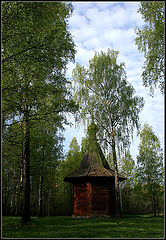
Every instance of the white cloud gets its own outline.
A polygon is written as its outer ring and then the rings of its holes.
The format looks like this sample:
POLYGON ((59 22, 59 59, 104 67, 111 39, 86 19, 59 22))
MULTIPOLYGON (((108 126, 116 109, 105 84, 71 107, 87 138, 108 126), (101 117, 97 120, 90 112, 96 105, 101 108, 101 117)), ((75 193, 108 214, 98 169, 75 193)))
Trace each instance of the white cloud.
POLYGON ((88 49, 81 47, 83 46, 81 46, 77 47, 77 49, 76 62, 78 62, 83 65, 88 65, 89 63, 89 61, 92 57, 93 59, 94 53, 94 51, 92 50, 86 50, 88 49))

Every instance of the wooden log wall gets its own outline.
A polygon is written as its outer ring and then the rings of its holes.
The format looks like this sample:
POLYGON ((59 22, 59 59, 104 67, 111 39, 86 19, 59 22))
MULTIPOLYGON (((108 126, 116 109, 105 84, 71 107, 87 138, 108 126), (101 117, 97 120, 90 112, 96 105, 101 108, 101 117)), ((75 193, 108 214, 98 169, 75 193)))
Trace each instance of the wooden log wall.
POLYGON ((90 214, 90 200, 91 184, 89 183, 75 183, 74 186, 74 216, 89 216, 90 214))
POLYGON ((115 206, 116 208, 115 202, 116 204, 115 199, 114 184, 109 182, 102 183, 93 182, 91 183, 74 183, 74 216, 90 216, 94 217, 101 216, 107 216, 114 215, 115 213, 115 206))
POLYGON ((102 183, 102 185, 98 183, 92 183, 91 186, 91 216, 109 216, 110 209, 109 198, 109 186, 107 184, 103 185, 102 183))

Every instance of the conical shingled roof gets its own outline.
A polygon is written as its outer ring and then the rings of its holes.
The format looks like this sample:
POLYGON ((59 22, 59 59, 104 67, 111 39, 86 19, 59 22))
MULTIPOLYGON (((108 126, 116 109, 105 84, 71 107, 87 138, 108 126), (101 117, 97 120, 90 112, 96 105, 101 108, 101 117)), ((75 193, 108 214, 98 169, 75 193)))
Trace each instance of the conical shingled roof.
MULTIPOLYGON (((88 145, 87 150, 83 157, 83 159, 78 170, 77 170, 64 178, 64 181, 70 182, 74 182, 76 180, 80 178, 95 177, 109 177, 114 178, 114 174, 115 174, 113 170, 111 170, 99 145, 97 141, 96 135, 97 127, 93 120, 91 124, 88 128, 88 145)), ((119 180, 121 181, 126 179, 125 177, 120 174, 119 175, 119 180)))

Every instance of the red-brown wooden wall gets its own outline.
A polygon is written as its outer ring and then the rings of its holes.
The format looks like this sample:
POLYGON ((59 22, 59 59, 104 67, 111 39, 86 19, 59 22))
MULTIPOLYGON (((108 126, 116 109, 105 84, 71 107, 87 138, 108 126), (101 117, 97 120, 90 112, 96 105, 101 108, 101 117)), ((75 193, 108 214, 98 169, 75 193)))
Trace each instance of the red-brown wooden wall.
POLYGON ((115 200, 114 185, 109 182, 101 183, 102 182, 95 183, 97 182, 93 182, 91 183, 74 183, 74 216, 106 216, 113 215, 115 212, 115 200))
POLYGON ((75 183, 74 186, 74 216, 89 216, 90 214, 90 200, 91 184, 89 183, 75 183))

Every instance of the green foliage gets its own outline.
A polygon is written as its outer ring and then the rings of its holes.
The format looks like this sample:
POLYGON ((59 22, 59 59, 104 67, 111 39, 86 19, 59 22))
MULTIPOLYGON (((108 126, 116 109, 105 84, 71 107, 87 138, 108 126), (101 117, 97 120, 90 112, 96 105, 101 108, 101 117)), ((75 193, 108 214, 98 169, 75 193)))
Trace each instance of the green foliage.
POLYGON ((20 200, 20 191, 22 183, 21 173, 21 169, 23 150, 22 152, 23 144, 23 139, 22 130, 19 124, 15 124, 15 125, 16 126, 12 125, 6 129, 3 135, 4 136, 2 140, 2 175, 2 203, 3 209, 2 213, 5 215, 11 214, 15 215, 19 214, 21 205, 20 200))
POLYGON ((129 152, 125 152, 124 156, 120 159, 119 163, 119 167, 120 171, 127 179, 123 182, 120 183, 122 207, 122 210, 123 214, 136 213, 140 212, 136 210, 136 196, 134 195, 134 191, 136 180, 136 171, 135 162, 132 158, 131 154, 129 152))
POLYGON ((143 81, 144 87, 150 87, 150 91, 153 96, 154 88, 159 87, 161 92, 164 93, 165 91, 164 73, 165 69, 164 64, 164 52, 165 47, 164 42, 164 33, 165 11, 165 1, 142 1, 139 8, 138 12, 140 12, 145 22, 145 26, 141 29, 137 28, 136 31, 137 36, 136 41, 139 51, 143 52, 145 57, 144 70, 142 74, 143 81))
POLYGON ((127 215, 120 219, 112 218, 104 218, 82 219, 73 219, 70 217, 65 217, 61 216, 55 217, 48 217, 38 218, 34 217, 29 223, 24 226, 21 226, 19 217, 3 217, 2 222, 2 237, 5 238, 69 238, 102 238, 109 239, 114 238, 119 239, 124 238, 128 239, 129 238, 143 238, 141 239, 147 238, 151 239, 156 238, 164 238, 164 217, 153 217, 150 215, 127 215))
POLYGON ((159 140, 153 132, 151 127, 147 124, 145 124, 141 132, 140 137, 141 141, 139 147, 139 154, 137 157, 137 163, 135 166, 134 162, 129 153, 126 153, 124 157, 120 160, 120 170, 127 178, 126 182, 121 184, 122 212, 130 214, 147 213, 152 213, 156 216, 157 215, 164 211, 164 201, 163 168, 163 160, 162 151, 159 140))
POLYGON ((30 158, 31 158, 31 202, 31 210, 33 213, 33 215, 38 215, 39 211, 39 192, 42 196, 43 206, 43 215, 48 215, 51 210, 52 206, 49 207, 49 209, 44 206, 49 206, 50 198, 56 194, 55 187, 55 179, 57 172, 56 170, 60 163, 63 158, 62 138, 57 135, 57 128, 51 126, 49 129, 47 125, 42 125, 38 123, 38 125, 31 129, 31 142, 30 146, 31 152, 30 158), (42 192, 40 193, 40 189, 42 186, 42 192), (42 183, 40 182, 42 177, 42 183))
MULTIPOLYGON (((48 195, 55 195, 55 183, 56 169, 58 165, 60 160, 63 156, 62 151, 62 139, 57 136, 57 129, 52 127, 48 128, 47 124, 45 125, 38 123, 37 127, 36 125, 32 126, 30 133, 31 137, 30 150, 30 155, 31 163, 30 161, 31 175, 31 211, 32 215, 37 215, 38 213, 39 186, 40 182, 40 177, 43 176, 43 201, 45 207, 48 203, 48 195)), ((5 132, 5 137, 3 140, 3 145, 2 149, 3 153, 2 164, 2 191, 3 195, 2 199, 3 213, 5 215, 20 215, 21 213, 22 190, 23 170, 23 139, 22 130, 20 124, 15 124, 8 127, 5 132)), ((44 215, 48 215, 48 209, 43 206, 43 211, 44 215)))
POLYGON ((132 158, 131 154, 128 152, 126 152, 122 159, 121 158, 119 166, 120 168, 120 172, 128 179, 125 182, 125 186, 126 184, 131 186, 135 183, 136 179, 136 173, 135 162, 132 158))
POLYGON ((2 85, 3 96, 2 101, 4 121, 7 125, 12 118, 12 122, 18 121, 22 121, 25 113, 25 102, 26 104, 30 119, 34 120, 43 118, 42 117, 50 119, 50 113, 56 115, 64 111, 72 110, 74 105, 71 99, 71 96, 67 88, 67 80, 65 77, 65 71, 66 65, 70 60, 74 60, 74 53, 75 55, 74 44, 67 28, 67 22, 72 10, 71 4, 57 2, 53 3, 41 2, 3 2, 2 7, 2 63, 3 61, 2 74, 3 78, 2 85))
MULTIPOLYGON (((18 199, 22 198, 22 192, 21 179, 26 180, 24 187, 27 186, 25 192, 29 193, 30 188, 29 180, 31 180, 31 189, 32 211, 38 205, 40 177, 43 177, 43 198, 46 211, 49 215, 49 205, 54 198, 50 199, 50 194, 55 194, 54 187, 54 180, 58 161, 62 158, 62 138, 59 131, 63 129, 63 123, 66 123, 66 117, 64 112, 74 112, 77 108, 72 99, 71 93, 69 89, 69 83, 65 75, 67 62, 74 60, 75 50, 75 46, 68 28, 68 20, 72 13, 72 7, 71 3, 59 2, 2 2, 2 97, 3 131, 3 160, 3 168, 6 167, 3 171, 3 180, 7 178, 9 172, 12 172, 7 184, 13 179, 12 174, 19 177, 16 184, 10 190, 15 192, 15 207, 19 205, 18 199), (13 159, 14 167, 10 168, 11 158, 13 159), (30 162, 30 171, 26 171, 28 168, 28 162, 30 162)), ((9 189, 9 187, 4 186, 3 191, 5 202, 11 203, 9 189)), ((10 213, 10 204, 6 206, 10 213)))
POLYGON ((74 137, 71 142, 69 148, 69 150, 66 157, 60 164, 57 171, 57 190, 56 188, 57 194, 57 200, 55 200, 58 207, 58 211, 60 215, 72 215, 73 211, 73 187, 71 183, 64 182, 64 178, 72 172, 73 172, 78 169, 82 160, 82 154, 80 150, 80 146, 79 146, 75 137, 74 137))
MULTIPOLYGON (((85 120, 90 118, 93 115, 99 129, 99 138, 103 140, 104 138, 105 147, 108 143, 112 145, 111 129, 111 125, 110 121, 111 119, 114 131, 115 142, 117 143, 117 146, 123 146, 124 148, 129 146, 129 136, 133 131, 134 127, 139 128, 139 117, 138 115, 142 108, 144 104, 143 99, 137 96, 134 96, 135 92, 134 88, 128 83, 126 79, 126 75, 124 67, 124 63, 117 64, 118 52, 108 49, 107 53, 102 52, 100 53, 96 53, 93 59, 89 61, 89 66, 87 70, 84 66, 77 64, 75 69, 73 71, 73 78, 75 82, 74 92, 75 94, 74 96, 76 101, 80 107, 80 117, 85 123, 85 120)), ((87 126, 89 123, 87 120, 87 126)))
POLYGON ((80 164, 81 159, 82 161, 80 151, 80 147, 77 142, 77 139, 74 137, 71 142, 69 146, 69 150, 65 160, 68 166, 68 170, 70 174, 71 172, 71 167, 73 170, 77 170, 80 164))
POLYGON ((152 129, 152 127, 147 124, 145 124, 141 132, 140 137, 139 154, 137 157, 137 166, 138 164, 137 170, 138 178, 141 183, 154 183, 163 184, 163 155, 162 150, 160 146, 160 142, 158 138, 154 133, 152 129))
POLYGON ((138 184, 141 184, 141 192, 142 196, 143 196, 151 202, 154 213, 155 216, 157 212, 157 210, 160 210, 161 206, 159 203, 163 193, 162 187, 164 179, 163 170, 163 155, 162 150, 160 146, 160 142, 157 136, 153 133, 152 128, 147 124, 145 124, 144 127, 141 132, 140 137, 139 154, 137 157, 137 176, 138 184))

